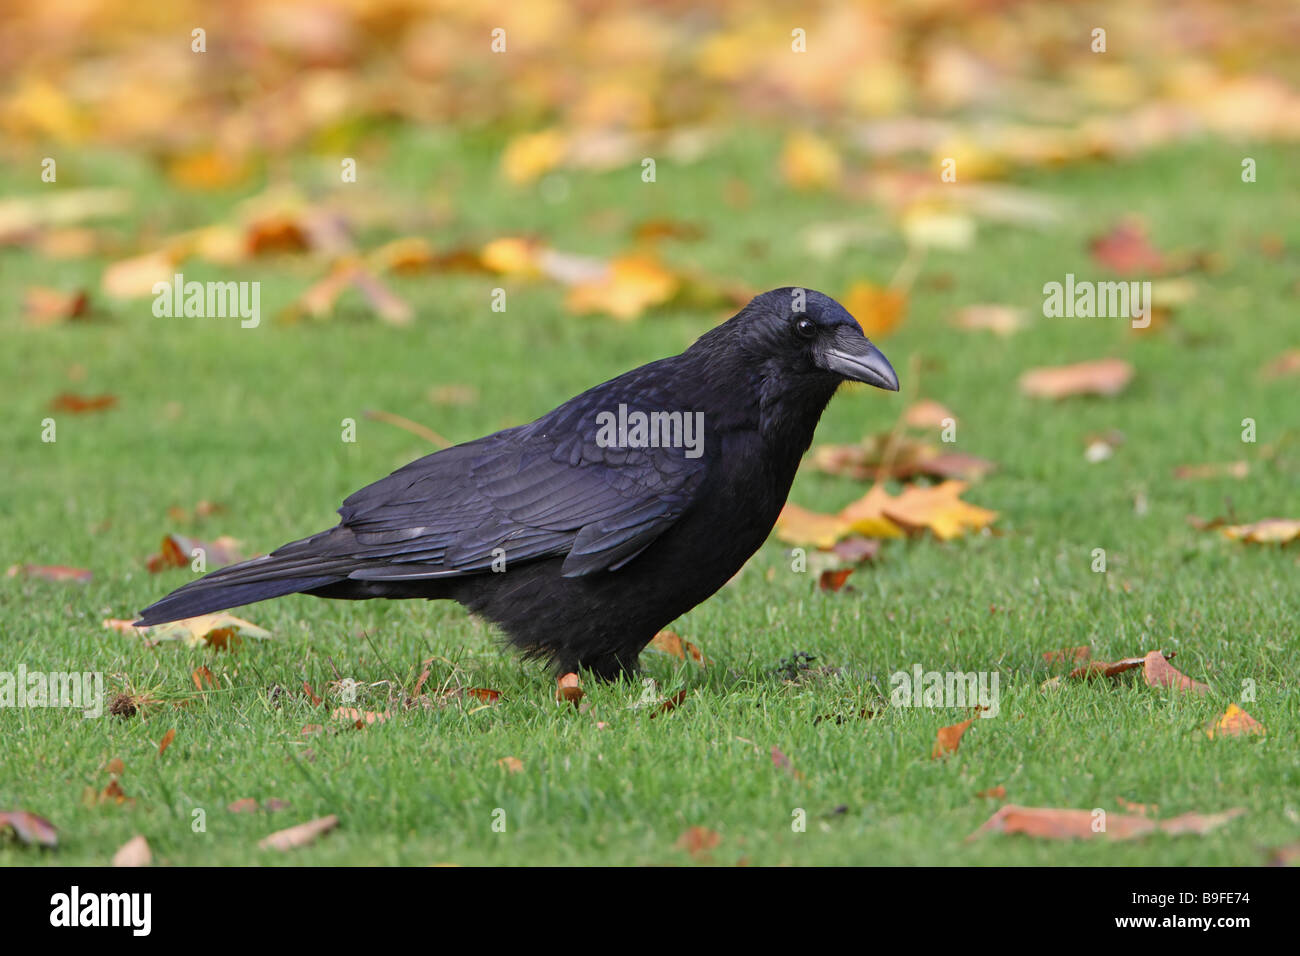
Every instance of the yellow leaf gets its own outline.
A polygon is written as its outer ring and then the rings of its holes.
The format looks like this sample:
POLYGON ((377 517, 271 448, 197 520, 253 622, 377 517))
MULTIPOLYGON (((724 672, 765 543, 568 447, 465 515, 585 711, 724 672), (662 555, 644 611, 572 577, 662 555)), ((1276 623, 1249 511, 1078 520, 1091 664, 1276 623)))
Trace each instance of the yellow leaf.
POLYGON ((871 538, 899 538, 903 536, 902 530, 884 514, 884 510, 893 500, 882 484, 875 484, 864 496, 846 506, 839 514, 839 518, 848 524, 849 530, 871 538))
POLYGON ((567 147, 564 135, 557 130, 547 130, 515 137, 506 147, 501 158, 501 169, 504 176, 511 184, 520 185, 531 183, 559 165, 565 154, 567 147))
POLYGON ((897 327, 905 316, 906 296, 902 291, 881 287, 864 280, 853 284, 841 300, 846 309, 857 319, 867 337, 873 339, 885 337, 897 327))
POLYGON ((782 176, 788 184, 797 189, 823 189, 833 187, 839 182, 842 170, 839 155, 827 141, 813 134, 797 131, 786 140, 780 160, 782 176))
POLYGON ((566 307, 575 314, 602 312, 622 320, 630 320, 638 317, 649 307, 661 304, 672 298, 679 286, 679 280, 653 257, 646 255, 630 255, 613 259, 604 275, 596 279, 579 282, 572 286, 566 298, 566 307))
POLYGON ((821 548, 830 548, 850 531, 852 526, 840 516, 817 513, 788 502, 778 516, 775 527, 776 536, 784 542, 798 546, 810 545, 821 548))

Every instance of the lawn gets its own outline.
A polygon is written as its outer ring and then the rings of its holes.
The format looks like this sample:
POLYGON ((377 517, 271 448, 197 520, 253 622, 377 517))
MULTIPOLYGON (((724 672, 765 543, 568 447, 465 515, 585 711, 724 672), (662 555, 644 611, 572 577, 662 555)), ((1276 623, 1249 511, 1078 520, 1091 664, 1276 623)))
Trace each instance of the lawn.
MULTIPOLYGON (((556 703, 553 677, 502 648, 497 635, 450 603, 278 600, 238 612, 273 634, 224 652, 105 630, 194 576, 187 568, 152 574, 143 565, 166 533, 236 537, 250 555, 329 526, 345 495, 431 449, 418 435, 362 414, 379 409, 424 423, 456 442, 530 420, 586 387, 684 347, 726 314, 678 304, 627 323, 568 314, 558 285, 450 272, 391 280, 416 314, 408 328, 379 323, 351 300, 329 321, 277 322, 275 316, 320 274, 290 258, 232 269, 187 262, 185 278, 260 280, 263 320, 254 330, 229 319, 155 318, 148 300, 120 301, 95 294, 108 256, 54 262, 20 246, 0 251, 4 382, 4 564, 71 565, 94 572, 88 584, 0 577, 2 669, 102 671, 109 691, 153 698, 137 715, 86 719, 67 709, 0 708, 0 807, 36 811, 60 828, 55 851, 0 840, 0 864, 103 864, 134 834, 145 834, 160 864, 1071 864, 1257 864, 1298 837, 1297 549, 1241 543, 1188 525, 1186 516, 1300 517, 1297 378, 1265 378, 1259 370, 1296 341, 1299 168, 1283 145, 1230 146, 1205 140, 1112 162, 1017 174, 1016 183, 1060 199, 1065 216, 1041 230, 983 223, 970 250, 929 253, 911 290, 906 321, 880 344, 903 378, 902 394, 845 389, 822 418, 817 443, 844 443, 890 429, 910 398, 937 399, 959 416, 957 449, 998 463, 964 498, 1000 513, 989 534, 891 541, 837 593, 822 592, 772 538, 732 583, 672 626, 707 655, 707 667, 648 650, 641 659, 656 700, 686 693, 671 713, 642 705, 643 685, 584 682, 583 708, 556 703), (1087 258, 1088 240, 1133 213, 1144 218, 1159 249, 1212 254, 1213 267, 1192 272, 1198 294, 1157 331, 1136 335, 1123 320, 1042 317, 1043 284, 1071 273, 1104 278, 1087 258), (1012 804, 1128 812, 1121 801, 1157 806, 1156 817, 1244 808, 1243 815, 1209 834, 1063 843, 997 834, 965 841, 1003 802, 976 794, 1001 785, 1012 804), (930 759, 937 729, 969 717, 963 709, 887 707, 891 673, 922 669, 996 672, 1001 684, 999 716, 975 721, 952 756, 930 759), (1139 670, 1112 680, 1043 683, 1063 671, 1042 654, 1084 644, 1105 661, 1163 648, 1181 671, 1213 688, 1205 697, 1146 686, 1139 670), (1028 399, 1016 387, 1025 369, 1115 355, 1137 367, 1132 386, 1115 398, 1028 399), (17 308, 28 285, 90 288, 96 310, 89 321, 31 328, 17 308), (955 310, 980 301, 1025 307, 1032 327, 1007 338, 952 327, 955 310), (339 829, 288 855, 257 849, 268 832, 333 813, 339 829), (1203 729, 1236 701, 1268 728, 1267 736, 1209 740, 1203 729), (427 665, 429 689, 492 688, 497 702, 450 693, 442 706, 401 708, 427 665), (360 683, 356 708, 393 715, 359 730, 332 716, 344 677, 360 683), (47 410, 60 391, 117 395, 116 408, 77 416, 47 410), (1176 481, 1176 466, 1245 460, 1249 476, 1176 481), (1118 430, 1125 438, 1108 461, 1085 460, 1088 436, 1118 430), (226 510, 186 525, 168 513, 207 500, 226 510), (430 390, 455 384, 478 390, 463 404, 432 401, 430 390), (86 798, 109 785, 112 760, 127 803, 86 798), (241 814, 226 807, 247 798, 289 807, 241 814), (1240 182, 1243 155, 1258 160, 1259 182, 1240 182), (217 686, 198 691, 193 672, 206 666, 217 686), (40 441, 45 417, 57 418, 57 442, 40 441), (490 309, 495 287, 507 289, 506 312, 490 309), (1244 418, 1256 421, 1257 443, 1242 442, 1244 418), (356 419, 356 442, 339 438, 346 418, 356 419), (1282 253, 1261 252, 1264 237, 1280 237, 1282 253), (1092 570, 1095 548, 1106 549, 1106 572, 1092 570), (695 826, 717 834, 681 840, 695 826)), ((691 165, 662 161, 654 184, 634 170, 573 174, 550 200, 502 187, 496 171, 501 139, 447 130, 400 134, 347 186, 327 160, 304 157, 288 173, 311 195, 364 189, 392 207, 443 212, 364 226, 360 246, 419 232, 441 247, 530 233, 565 251, 608 255, 646 218, 698 223, 702 236, 663 242, 663 259, 762 289, 801 284, 839 297, 854 280, 888 281, 907 253, 893 229, 824 260, 799 241, 804 228, 883 215, 835 195, 792 191, 775 172, 780 137, 737 132, 691 165), (749 184, 749 204, 721 201, 736 180, 749 184)), ((261 183, 214 195, 179 191, 135 154, 94 149, 62 168, 59 187, 124 186, 136 202, 114 225, 122 236, 165 235, 209 222, 261 183)), ((828 512, 863 494, 864 484, 803 469, 790 500, 828 512)), ((30 172, 7 169, 0 193, 30 194, 30 172)))

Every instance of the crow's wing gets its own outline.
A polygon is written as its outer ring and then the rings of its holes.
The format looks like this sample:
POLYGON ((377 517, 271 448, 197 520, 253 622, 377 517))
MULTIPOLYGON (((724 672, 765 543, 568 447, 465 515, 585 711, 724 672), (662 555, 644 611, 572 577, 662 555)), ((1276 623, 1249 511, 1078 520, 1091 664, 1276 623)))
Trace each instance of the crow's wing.
POLYGON ((705 476, 704 457, 688 457, 683 447, 601 447, 597 413, 616 413, 620 402, 631 411, 677 411, 644 383, 617 379, 572 400, 536 422, 430 455, 349 496, 340 510, 342 527, 350 531, 358 547, 347 556, 358 563, 347 575, 358 580, 394 581, 447 577, 484 572, 503 554, 507 565, 562 556, 565 577, 622 568, 671 526, 692 504, 705 476))

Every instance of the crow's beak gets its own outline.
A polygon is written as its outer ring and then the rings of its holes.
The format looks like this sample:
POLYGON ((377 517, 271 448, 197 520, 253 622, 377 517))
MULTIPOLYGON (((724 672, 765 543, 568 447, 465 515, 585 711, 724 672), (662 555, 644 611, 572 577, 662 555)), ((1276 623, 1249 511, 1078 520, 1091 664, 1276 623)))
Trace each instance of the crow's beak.
POLYGON ((863 382, 886 390, 897 391, 899 387, 897 375, 891 365, 882 352, 863 336, 855 332, 842 331, 836 336, 833 346, 823 350, 820 364, 826 369, 853 381, 863 382))

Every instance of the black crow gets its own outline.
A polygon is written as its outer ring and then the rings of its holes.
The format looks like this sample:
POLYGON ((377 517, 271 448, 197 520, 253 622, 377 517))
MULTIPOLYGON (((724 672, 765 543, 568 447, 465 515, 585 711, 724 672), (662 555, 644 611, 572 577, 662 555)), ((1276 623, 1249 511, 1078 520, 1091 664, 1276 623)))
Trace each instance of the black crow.
POLYGON ((535 421, 431 454, 352 494, 341 506, 338 526, 190 582, 143 611, 137 625, 153 625, 299 592, 341 599, 398 598, 452 599, 498 625, 527 656, 548 658, 560 674, 585 668, 606 679, 635 668, 639 653, 660 629, 716 592, 764 542, 777 519, 820 416, 839 385, 848 379, 897 391, 897 374, 851 315, 833 299, 815 291, 784 287, 758 296, 732 318, 703 335, 682 354, 647 364, 584 392, 535 421))

